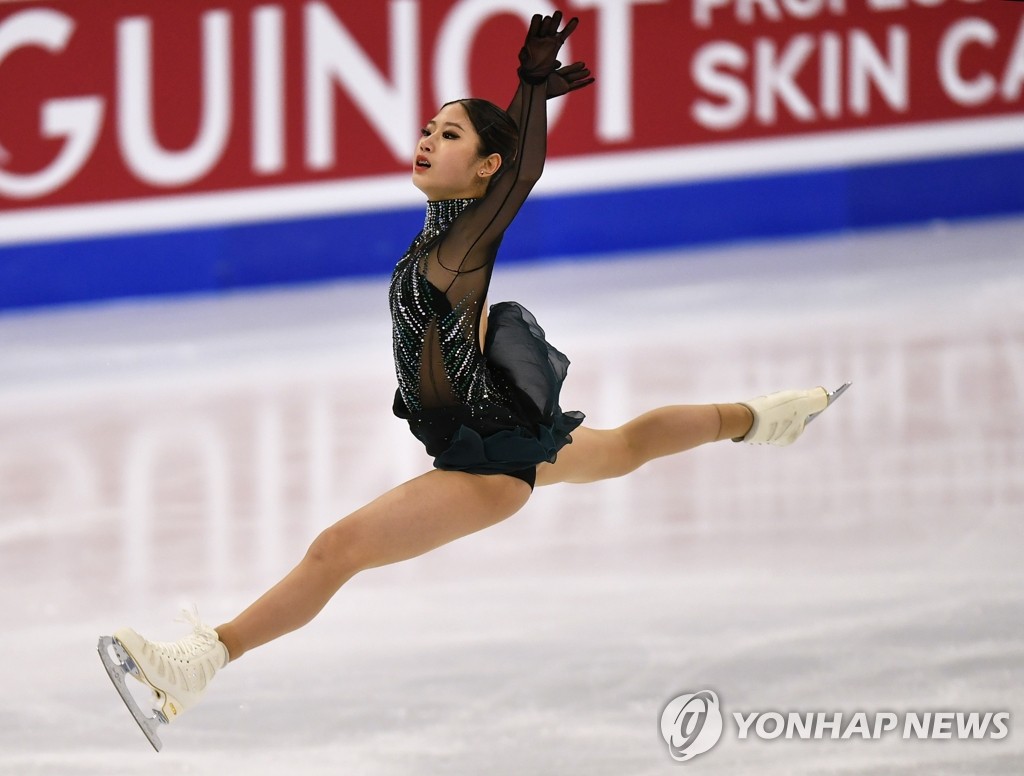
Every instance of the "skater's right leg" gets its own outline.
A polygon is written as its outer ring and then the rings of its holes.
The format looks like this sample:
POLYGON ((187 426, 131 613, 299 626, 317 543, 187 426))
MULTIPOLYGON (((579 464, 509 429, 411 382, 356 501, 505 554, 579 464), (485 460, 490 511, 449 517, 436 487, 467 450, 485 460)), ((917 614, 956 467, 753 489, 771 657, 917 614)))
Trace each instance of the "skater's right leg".
POLYGON ((392 490, 321 532, 297 567, 237 617, 215 629, 233 661, 244 653, 309 623, 345 582, 361 570, 409 559, 499 522, 517 512, 528 500, 531 488, 519 479, 501 475, 476 475, 435 469, 392 490))
POLYGON ((582 426, 572 432, 572 443, 560 449, 555 463, 542 463, 537 470, 537 486, 561 483, 587 483, 624 476, 655 459, 680 453, 702 445, 747 434, 753 421, 752 411, 743 404, 679 405, 666 406, 645 413, 616 428, 598 429, 582 426))
MULTIPOLYGON (((778 392, 740 403, 666 406, 647 412, 616 428, 610 429, 577 428, 573 433, 573 442, 560 450, 556 462, 538 465, 536 484, 540 486, 558 483, 585 483, 622 476, 657 458, 676 454, 705 444, 729 439, 756 444, 789 445, 800 436, 808 420, 828 407, 831 395, 822 387, 812 389, 778 392)), ((845 386, 834 393, 841 393, 845 386)))

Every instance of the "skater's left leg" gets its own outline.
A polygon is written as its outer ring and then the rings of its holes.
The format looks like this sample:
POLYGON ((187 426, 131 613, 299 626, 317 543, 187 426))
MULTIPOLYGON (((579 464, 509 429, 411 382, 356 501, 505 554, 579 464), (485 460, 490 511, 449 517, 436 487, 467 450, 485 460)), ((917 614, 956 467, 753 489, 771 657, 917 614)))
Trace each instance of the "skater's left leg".
POLYGON ((659 408, 646 413, 617 428, 601 430, 581 426, 572 433, 573 441, 559 451, 556 463, 539 465, 537 472, 537 486, 562 482, 585 483, 622 476, 657 458, 679 453, 707 443, 744 436, 750 428, 753 418, 750 408, 742 404, 708 404, 704 405, 676 405, 659 408))
MULTIPOLYGON (((348 579, 360 571, 412 558, 508 518, 525 504, 532 490, 519 478, 502 475, 478 475, 452 471, 433 470, 393 489, 322 531, 296 568, 236 618, 214 630, 195 620, 193 634, 173 643, 150 642, 130 628, 119 629, 112 639, 131 661, 133 675, 156 692, 164 720, 171 721, 200 701, 211 679, 227 663, 251 649, 307 624, 348 579)), ((128 660, 118 657, 123 667, 130 668, 128 660)))
POLYGON ((436 469, 395 488, 324 530, 314 541, 303 559, 288 575, 234 619, 215 629, 233 661, 249 650, 296 629, 310 621, 347 580, 360 571, 410 559, 508 518, 524 505, 532 491, 521 479, 502 475, 478 475, 436 469))

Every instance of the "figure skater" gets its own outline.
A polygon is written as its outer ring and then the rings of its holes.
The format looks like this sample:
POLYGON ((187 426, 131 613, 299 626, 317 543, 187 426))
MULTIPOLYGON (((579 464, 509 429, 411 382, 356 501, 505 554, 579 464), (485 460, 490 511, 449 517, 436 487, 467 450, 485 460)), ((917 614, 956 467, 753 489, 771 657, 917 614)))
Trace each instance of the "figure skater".
POLYGON ((434 457, 434 469, 390 491, 321 532, 296 568, 234 619, 214 629, 193 618, 194 633, 175 643, 153 643, 127 627, 101 641, 101 654, 131 710, 123 678, 128 671, 156 694, 156 717, 140 717, 137 705, 132 711, 157 748, 156 724, 175 720, 200 700, 217 671, 253 649, 309 623, 347 580, 362 570, 409 559, 506 519, 524 506, 536 485, 589 482, 621 476, 654 459, 720 440, 786 445, 800 436, 808 419, 825 409, 831 397, 823 388, 782 392, 739 403, 661 407, 608 431, 582 426, 583 414, 559 408, 559 394, 569 360, 547 342, 533 315, 516 303, 502 302, 485 311, 485 298, 501 238, 542 173, 546 142, 546 100, 590 85, 594 79, 581 61, 563 68, 556 59, 560 47, 578 24, 574 18, 561 29, 561 13, 534 17, 519 55, 519 86, 507 112, 479 98, 448 102, 424 127, 415 150, 412 180, 428 199, 425 224, 395 268, 389 290, 397 383, 394 411, 434 457))

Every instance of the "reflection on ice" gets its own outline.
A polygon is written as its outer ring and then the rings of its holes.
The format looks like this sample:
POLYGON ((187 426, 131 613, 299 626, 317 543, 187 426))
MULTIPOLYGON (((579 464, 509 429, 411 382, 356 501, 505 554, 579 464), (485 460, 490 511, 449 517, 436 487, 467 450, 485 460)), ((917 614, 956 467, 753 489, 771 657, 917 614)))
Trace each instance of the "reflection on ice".
MULTIPOLYGON (((167 732, 159 759, 147 753, 90 652, 98 634, 128 623, 159 635, 182 597, 198 600, 209 620, 230 616, 290 567, 320 528, 430 464, 389 406, 394 388, 382 282, 213 298, 124 304, 0 317, 0 594, 11 630, 3 681, 11 702, 0 716, 0 773, 217 771, 394 774, 416 772, 658 774, 673 768, 657 727, 664 704, 685 691, 716 690, 726 710, 1001 711, 1021 715, 1023 638, 1020 556, 1024 505, 1024 221, 1011 221, 498 272, 493 295, 526 301, 573 362, 562 406, 586 410, 589 423, 607 427, 656 404, 740 399, 782 387, 853 380, 854 388, 792 448, 771 450, 722 443, 598 486, 540 489, 521 516, 424 558, 358 577, 308 630, 245 658, 194 716, 167 732)), ((691 765, 739 773, 1009 773, 1021 755, 1020 735, 987 742, 765 742, 729 740, 729 717, 722 743, 691 765)))

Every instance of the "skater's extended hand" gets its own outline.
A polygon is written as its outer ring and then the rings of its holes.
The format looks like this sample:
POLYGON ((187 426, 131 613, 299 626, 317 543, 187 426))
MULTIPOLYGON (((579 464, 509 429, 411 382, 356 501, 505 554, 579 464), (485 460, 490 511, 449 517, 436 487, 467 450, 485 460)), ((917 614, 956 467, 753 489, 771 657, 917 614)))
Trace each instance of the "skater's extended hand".
POLYGON ((546 83, 547 90, 546 95, 548 99, 564 95, 571 91, 583 88, 593 83, 595 80, 583 62, 576 62, 563 68, 556 60, 555 65, 556 69, 548 76, 546 83))
POLYGON ((578 19, 574 17, 559 32, 562 16, 561 11, 557 11, 551 16, 534 15, 519 55, 520 64, 519 73, 523 81, 535 85, 543 83, 556 69, 558 52, 567 37, 571 34, 578 24, 578 19))

